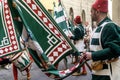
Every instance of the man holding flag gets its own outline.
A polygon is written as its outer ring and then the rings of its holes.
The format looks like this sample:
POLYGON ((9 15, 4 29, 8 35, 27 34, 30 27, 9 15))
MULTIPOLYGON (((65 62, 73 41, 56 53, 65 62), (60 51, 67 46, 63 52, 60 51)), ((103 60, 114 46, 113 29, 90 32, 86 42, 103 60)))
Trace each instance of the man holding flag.
POLYGON ((92 52, 85 52, 85 57, 86 55, 87 59, 91 59, 92 61, 92 67, 93 71, 92 76, 92 80, 119 80, 120 78, 119 71, 120 73, 120 57, 119 59, 120 53, 120 27, 116 24, 107 16, 108 10, 108 0, 95 0, 95 1, 92 5, 91 11, 91 15, 92 21, 96 21, 97 25, 97 27, 93 33, 92 34, 90 41, 90 51, 92 52))

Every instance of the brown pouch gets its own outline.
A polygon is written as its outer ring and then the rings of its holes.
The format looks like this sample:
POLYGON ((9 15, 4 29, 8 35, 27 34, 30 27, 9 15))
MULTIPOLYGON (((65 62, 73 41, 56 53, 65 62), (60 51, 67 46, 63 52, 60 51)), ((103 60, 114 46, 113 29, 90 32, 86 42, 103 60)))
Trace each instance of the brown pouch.
POLYGON ((103 68, 103 64, 105 64, 101 61, 95 61, 91 63, 91 66, 92 70, 96 70, 96 71, 104 69, 103 68))

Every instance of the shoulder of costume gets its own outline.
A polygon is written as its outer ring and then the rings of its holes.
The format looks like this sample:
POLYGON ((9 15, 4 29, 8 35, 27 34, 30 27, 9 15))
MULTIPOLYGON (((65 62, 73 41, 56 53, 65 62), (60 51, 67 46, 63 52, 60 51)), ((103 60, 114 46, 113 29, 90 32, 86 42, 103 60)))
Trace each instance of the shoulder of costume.
POLYGON ((112 21, 108 21, 110 22, 105 22, 105 25, 103 26, 109 26, 111 28, 119 27, 120 26, 116 23, 112 21))

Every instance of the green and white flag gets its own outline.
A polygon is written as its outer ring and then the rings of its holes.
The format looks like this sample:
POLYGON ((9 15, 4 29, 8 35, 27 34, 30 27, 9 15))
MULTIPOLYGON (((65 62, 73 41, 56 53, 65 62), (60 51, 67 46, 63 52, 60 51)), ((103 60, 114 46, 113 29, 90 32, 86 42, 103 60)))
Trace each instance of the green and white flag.
POLYGON ((59 1, 58 7, 55 6, 55 2, 54 5, 54 18, 57 23, 59 26, 67 36, 70 35, 68 36, 72 35, 71 31, 69 29, 69 25, 66 13, 63 6, 62 7, 61 0, 57 0, 59 1))
POLYGON ((20 26, 22 24, 18 24, 16 22, 13 21, 12 13, 9 7, 8 6, 8 2, 5 0, 1 0, 0 3, 0 57, 2 57, 10 55, 14 53, 16 53, 22 50, 21 49, 19 42, 20 44, 20 38, 19 40, 20 35, 18 29, 19 31, 18 27, 19 29, 18 25, 20 26), (15 24, 13 23, 15 23, 17 24, 15 24))
POLYGON ((63 31, 67 29, 66 16, 65 18, 64 10, 61 4, 61 2, 60 0, 57 8, 58 9, 53 12, 55 12, 54 16, 56 16, 55 19, 55 20, 63 31))
MULTIPOLYGON (((68 76, 81 66, 83 65, 80 63, 79 63, 75 65, 71 68, 66 70, 60 71, 55 68, 54 68, 60 61, 68 55, 75 52, 79 52, 78 51, 70 41, 59 26, 58 25, 47 11, 39 1, 40 0, 3 0, 2 3, 4 6, 4 11, 5 9, 8 10, 3 13, 2 11, 0 14, 1 14, 1 18, 5 14, 4 18, 2 18, 1 19, 2 26, 0 30, 1 34, 3 34, 4 33, 4 35, 1 36, 3 37, 7 35, 11 35, 10 36, 9 38, 11 39, 10 43, 12 40, 12 45, 10 45, 10 48, 7 48, 11 50, 11 47, 17 51, 21 50, 20 49, 19 47, 20 43, 17 38, 18 37, 20 37, 22 27, 26 27, 25 28, 30 37, 32 41, 37 42, 37 45, 41 47, 45 55, 48 57, 49 61, 54 67, 50 68, 48 70, 44 68, 41 64, 41 61, 37 54, 36 56, 36 51, 33 50, 31 53, 32 57, 39 68, 42 69, 43 72, 50 77, 55 79, 59 79, 64 78, 68 76), (12 19, 13 17, 14 19, 16 15, 14 14, 18 14, 17 17, 20 17, 23 25, 17 25, 15 29, 14 25, 18 24, 15 21, 13 24, 12 19), (9 32, 5 32, 1 31, 5 29, 6 27, 7 29, 6 31, 10 29, 10 31, 9 32), (8 20, 4 22, 5 17, 8 20), (10 12, 11 10, 12 14, 8 13, 9 10, 10 12), (10 7, 13 6, 13 2, 15 7, 10 7), (13 36, 13 33, 15 33, 15 36, 13 36), (16 45, 18 46, 16 49, 16 45), (9 7, 11 8, 9 9, 8 9, 9 7), (12 17, 9 16, 13 15, 12 16, 12 17), (9 20, 10 18, 11 20, 11 21, 9 20), (8 34, 5 35, 5 34, 6 33, 8 34), (9 2, 9 6, 8 4, 9 2), (11 31, 12 30, 14 31, 11 31), (18 31, 15 31, 16 30, 18 31)), ((1 47, 0 48, 0 52, 3 52, 1 47)), ((6 48, 2 49, 5 51, 7 51, 7 49, 6 48)), ((0 35, 1 43, 3 38, 2 39, 0 35)))

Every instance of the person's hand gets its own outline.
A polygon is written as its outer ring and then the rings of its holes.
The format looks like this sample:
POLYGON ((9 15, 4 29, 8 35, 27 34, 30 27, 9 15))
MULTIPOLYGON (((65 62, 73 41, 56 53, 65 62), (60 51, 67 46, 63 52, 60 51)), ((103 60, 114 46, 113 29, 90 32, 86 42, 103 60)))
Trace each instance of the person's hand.
POLYGON ((93 59, 92 58, 92 53, 90 52, 83 52, 83 54, 87 60, 93 59))
POLYGON ((92 53, 90 52, 86 52, 85 55, 86 55, 86 59, 92 59, 92 53))

